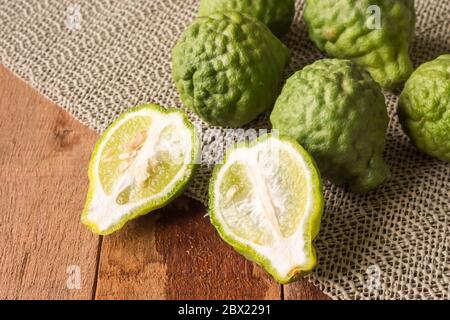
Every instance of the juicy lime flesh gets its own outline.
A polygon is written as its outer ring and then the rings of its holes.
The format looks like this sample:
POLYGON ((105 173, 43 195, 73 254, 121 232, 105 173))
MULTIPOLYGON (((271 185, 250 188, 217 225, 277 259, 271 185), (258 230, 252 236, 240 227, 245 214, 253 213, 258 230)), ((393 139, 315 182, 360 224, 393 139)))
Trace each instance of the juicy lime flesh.
POLYGON ((256 244, 266 246, 271 246, 278 240, 292 236, 298 229, 306 210, 308 197, 307 178, 302 164, 290 152, 280 149, 277 158, 273 158, 264 151, 259 151, 255 163, 238 161, 230 165, 225 173, 219 186, 219 199, 216 203, 221 203, 220 211, 227 226, 236 236, 256 244))
POLYGON ((126 161, 120 159, 120 155, 124 155, 133 151, 127 145, 141 132, 149 128, 152 122, 152 118, 149 116, 137 116, 130 119, 121 125, 106 143, 104 148, 100 156, 100 161, 98 169, 100 182, 106 194, 111 195, 114 186, 120 174, 119 171, 119 167, 126 161))
POLYGON ((222 203, 223 207, 220 209, 229 228, 233 233, 242 238, 260 245, 266 245, 273 242, 274 238, 271 229, 271 227, 266 219, 260 219, 258 211, 260 209, 253 191, 253 187, 249 173, 249 169, 246 165, 235 163, 229 169, 220 186, 220 193, 225 196, 222 203))
MULTIPOLYGON (((121 205, 138 202, 162 192, 167 185, 172 181, 184 165, 185 154, 186 150, 181 147, 184 142, 184 138, 179 130, 173 125, 167 125, 159 132, 152 132, 156 135, 152 149, 151 155, 145 158, 142 165, 131 171, 132 172, 142 177, 142 181, 136 181, 139 179, 132 179, 130 183, 122 187, 118 192, 116 199, 116 203, 121 205)), ((139 139, 142 140, 140 144, 145 144, 146 139, 151 139, 151 137, 143 138, 150 127, 152 123, 152 118, 142 116, 131 119, 123 124, 111 137, 107 143, 101 157, 99 168, 99 177, 103 188, 108 195, 112 194, 118 182, 125 174, 133 174, 129 172, 138 158, 141 150, 135 148, 139 146, 139 139)))

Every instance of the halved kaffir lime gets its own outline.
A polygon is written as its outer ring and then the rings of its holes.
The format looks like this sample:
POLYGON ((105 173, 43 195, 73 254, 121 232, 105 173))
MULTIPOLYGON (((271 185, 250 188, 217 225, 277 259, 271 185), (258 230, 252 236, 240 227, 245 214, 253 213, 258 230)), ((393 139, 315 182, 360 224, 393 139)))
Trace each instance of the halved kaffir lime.
POLYGON ((95 233, 104 235, 113 233, 123 227, 126 222, 164 206, 180 194, 188 184, 197 166, 199 154, 199 143, 196 131, 192 123, 188 119, 184 112, 178 109, 166 109, 153 104, 147 104, 132 109, 121 115, 105 132, 96 144, 89 167, 89 178, 90 184, 86 204, 82 214, 82 221, 95 233))
POLYGON ((224 240, 247 258, 261 265, 280 283, 290 283, 316 266, 316 256, 313 240, 318 235, 323 207, 323 192, 320 176, 314 160, 296 141, 290 138, 267 135, 251 143, 237 145, 227 153, 224 163, 215 168, 210 187, 210 213, 212 223, 224 240))

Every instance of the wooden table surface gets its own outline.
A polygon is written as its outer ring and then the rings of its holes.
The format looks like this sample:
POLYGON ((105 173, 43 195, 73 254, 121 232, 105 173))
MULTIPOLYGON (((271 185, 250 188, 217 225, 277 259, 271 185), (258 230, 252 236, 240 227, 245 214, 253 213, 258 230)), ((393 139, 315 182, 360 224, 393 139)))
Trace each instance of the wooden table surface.
POLYGON ((79 222, 88 184, 87 170, 90 154, 98 135, 78 122, 62 109, 46 99, 9 71, 0 65, 0 299, 328 299, 325 295, 305 280, 288 286, 280 286, 259 267, 241 257, 221 241, 205 216, 206 210, 200 203, 183 197, 164 209, 130 223, 118 233, 105 237, 95 236, 79 222))

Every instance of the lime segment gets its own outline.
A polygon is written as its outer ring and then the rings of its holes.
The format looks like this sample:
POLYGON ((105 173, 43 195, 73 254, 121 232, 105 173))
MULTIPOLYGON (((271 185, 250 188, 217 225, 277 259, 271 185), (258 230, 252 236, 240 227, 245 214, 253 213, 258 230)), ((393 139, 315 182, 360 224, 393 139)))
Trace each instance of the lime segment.
POLYGON ((199 148, 196 132, 184 113, 176 109, 166 110, 156 105, 146 105, 132 109, 125 113, 108 128, 95 147, 89 170, 90 185, 87 202, 82 215, 82 221, 98 234, 109 234, 119 229, 128 221, 165 205, 180 193, 186 186, 192 176, 196 166, 199 148))
POLYGON ((316 263, 315 251, 312 242, 318 233, 323 206, 323 197, 320 176, 313 160, 299 144, 289 138, 268 135, 248 145, 242 143, 228 152, 224 164, 216 167, 210 187, 210 200, 211 220, 223 239, 248 258, 260 264, 281 283, 291 282, 314 267, 316 263))

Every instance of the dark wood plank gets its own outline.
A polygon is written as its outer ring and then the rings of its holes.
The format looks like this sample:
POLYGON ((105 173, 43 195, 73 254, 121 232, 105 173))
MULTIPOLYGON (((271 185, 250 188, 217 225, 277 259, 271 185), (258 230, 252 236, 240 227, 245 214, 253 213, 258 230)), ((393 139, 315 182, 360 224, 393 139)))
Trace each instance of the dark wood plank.
POLYGON ((91 148, 97 136, 61 109, 47 100, 0 65, 0 257, 0 299, 91 299, 93 292, 99 238, 93 235, 80 224, 79 218, 84 200, 87 185, 86 170, 91 148), (77 285, 76 273, 80 271, 80 289, 75 289, 77 285), (67 288, 67 279, 72 289, 67 288))
POLYGON ((303 279, 295 283, 284 286, 284 299, 287 300, 330 300, 330 298, 312 284, 305 279, 303 279))
POLYGON ((243 258, 221 241, 205 215, 206 211, 202 205, 186 198, 181 198, 165 209, 131 223, 121 232, 109 237, 105 237, 103 241, 97 293, 97 299, 131 298, 168 299, 281 299, 281 287, 261 269, 243 258))

